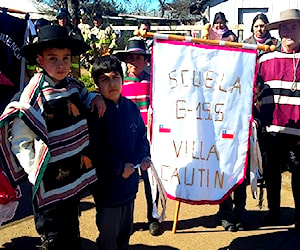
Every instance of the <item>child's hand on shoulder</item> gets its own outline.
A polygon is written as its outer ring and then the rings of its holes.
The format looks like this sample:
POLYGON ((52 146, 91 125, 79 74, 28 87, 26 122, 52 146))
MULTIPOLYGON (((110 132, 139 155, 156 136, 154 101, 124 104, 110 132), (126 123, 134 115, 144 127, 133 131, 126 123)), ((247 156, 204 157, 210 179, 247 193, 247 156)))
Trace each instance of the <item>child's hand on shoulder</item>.
POLYGON ((141 162, 141 168, 144 172, 146 170, 151 166, 152 162, 150 158, 151 157, 144 157, 142 161, 141 162))
POLYGON ((127 179, 131 174, 135 172, 134 165, 131 163, 126 163, 124 169, 122 176, 123 178, 127 179))
POLYGON ((91 112, 93 112, 96 107, 98 111, 98 114, 99 118, 103 116, 105 112, 106 108, 106 105, 101 95, 97 95, 92 99, 91 104, 91 112))

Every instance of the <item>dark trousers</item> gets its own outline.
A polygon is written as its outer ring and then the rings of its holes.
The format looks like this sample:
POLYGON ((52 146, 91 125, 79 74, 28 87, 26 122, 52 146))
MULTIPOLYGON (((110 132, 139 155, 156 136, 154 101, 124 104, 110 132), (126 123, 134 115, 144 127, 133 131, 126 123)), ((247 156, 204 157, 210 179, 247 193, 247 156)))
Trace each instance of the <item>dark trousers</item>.
POLYGON ((97 241, 98 249, 105 250, 107 249, 112 250, 124 250, 128 249, 129 245, 129 241, 132 230, 133 223, 133 219, 134 201, 127 205, 122 207, 108 208, 110 207, 102 207, 98 205, 95 199, 96 205, 96 222, 98 229, 100 233, 97 241))
POLYGON ((49 246, 45 249, 53 249, 57 250, 64 249, 81 249, 81 245, 79 225, 79 204, 80 200, 77 198, 72 198, 65 201, 58 202, 47 208, 35 210, 34 215, 35 223, 37 232, 41 235, 44 240, 49 242, 49 246))
POLYGON ((242 184, 241 184, 233 191, 231 195, 222 202, 219 206, 219 210, 218 214, 219 214, 221 220, 225 220, 231 223, 240 222, 246 221, 245 220, 245 216, 246 196, 246 192, 247 180, 245 179, 242 184))
MULTIPOLYGON (((282 167, 283 167, 287 164, 289 155, 289 151, 295 148, 297 142, 300 138, 296 136, 283 134, 273 133, 268 133, 266 134, 262 134, 262 149, 264 157, 263 172, 264 178, 266 182, 267 196, 268 204, 268 208, 273 211, 279 213, 280 209, 281 178, 282 167)), ((294 198, 296 215, 296 222, 300 223, 300 182, 300 170, 296 168, 296 170, 292 172, 292 178, 291 182, 292 190, 294 198)))
MULTIPOLYGON (((154 222, 152 221, 157 221, 157 219, 153 218, 152 214, 153 208, 153 201, 152 197, 150 181, 149 178, 147 169, 146 171, 141 170, 141 177, 143 180, 144 184, 144 188, 147 205, 147 218, 149 223, 154 222)), ((157 191, 157 197, 155 201, 157 205, 158 203, 158 193, 157 191)))

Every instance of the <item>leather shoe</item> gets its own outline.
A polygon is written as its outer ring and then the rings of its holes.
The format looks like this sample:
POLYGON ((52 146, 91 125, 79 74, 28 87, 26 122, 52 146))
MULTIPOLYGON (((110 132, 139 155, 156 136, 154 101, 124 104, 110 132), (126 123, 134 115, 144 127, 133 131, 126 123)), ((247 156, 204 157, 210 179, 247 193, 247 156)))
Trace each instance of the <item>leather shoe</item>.
POLYGON ((237 222, 239 223, 236 223, 235 227, 237 231, 244 231, 245 229, 244 224, 241 222, 237 222))
POLYGON ((280 221, 280 211, 277 211, 269 210, 265 215, 263 219, 263 225, 268 226, 272 226, 279 225, 280 221))
POLYGON ((222 225, 225 230, 225 231, 229 231, 234 232, 236 231, 235 225, 232 223, 226 220, 222 220, 222 225))
POLYGON ((156 236, 159 235, 160 231, 160 226, 159 222, 153 221, 155 222, 151 222, 149 226, 149 232, 152 236, 156 236))

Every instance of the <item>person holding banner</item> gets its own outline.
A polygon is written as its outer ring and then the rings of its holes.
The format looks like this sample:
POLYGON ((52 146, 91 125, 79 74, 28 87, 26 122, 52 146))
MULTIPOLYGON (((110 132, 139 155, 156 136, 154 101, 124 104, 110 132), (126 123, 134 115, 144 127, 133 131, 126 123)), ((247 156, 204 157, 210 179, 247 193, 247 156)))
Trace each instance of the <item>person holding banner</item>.
MULTIPOLYGON (((271 37, 271 36, 270 32, 266 29, 266 25, 270 22, 269 21, 266 15, 262 13, 259 13, 254 17, 251 28, 252 36, 249 37, 242 42, 252 44, 272 45, 275 45, 277 49, 280 47, 280 43, 277 38, 271 37)), ((257 50, 258 56, 260 56, 264 53, 266 53, 265 51, 261 50, 257 50)))
POLYGON ((128 249, 133 223, 134 202, 138 188, 139 179, 138 168, 144 171, 149 168, 151 163, 150 154, 150 147, 147 139, 145 126, 138 107, 132 101, 121 95, 121 91, 123 82, 123 72, 120 61, 116 57, 110 56, 103 56, 96 59, 92 68, 92 75, 93 79, 104 99, 107 107, 106 111, 103 117, 99 119, 98 115, 94 111, 89 120, 90 139, 92 151, 91 158, 93 164, 96 168, 98 179, 92 191, 96 206, 96 223, 100 233, 97 239, 98 249, 128 249))
POLYGON ((77 39, 72 39, 65 28, 58 25, 49 25, 41 28, 37 42, 28 44, 21 48, 21 54, 27 59, 36 58, 43 71, 34 75, 28 84, 7 106, 0 119, 1 139, 0 151, 3 167, 11 180, 20 181, 27 177, 33 185, 33 208, 36 230, 41 236, 41 241, 40 249, 81 249, 81 243, 79 225, 79 207, 81 195, 91 183, 96 181, 96 171, 91 165, 87 150, 89 139, 87 124, 87 109, 91 106, 97 108, 98 115, 102 116, 105 110, 105 105, 100 95, 88 92, 84 85, 74 78, 68 77, 71 63, 71 55, 78 55, 84 52, 89 48, 87 44, 77 39))
MULTIPOLYGON (((220 220, 222 225, 226 231, 239 231, 244 230, 246 218, 246 208, 245 210, 246 202, 246 189, 247 181, 245 180, 226 198, 225 198, 219 206, 219 210, 217 214, 220 220)), ((213 25, 209 32, 208 38, 215 40, 222 40, 226 41, 237 42, 237 37, 232 31, 228 29, 227 24, 226 26, 227 21, 224 12, 217 12, 214 18, 213 25)))
POLYGON ((223 228, 224 226, 225 231, 232 231, 230 232, 239 231, 243 231, 245 228, 246 216, 246 212, 247 212, 245 208, 246 204, 246 189, 247 181, 246 179, 219 205, 218 217, 220 218, 223 228))
POLYGON ((222 12, 218 12, 217 14, 216 12, 213 22, 213 26, 210 30, 208 37, 208 39, 215 40, 222 40, 226 41, 237 42, 237 36, 231 31, 233 30, 229 30, 227 26, 227 21, 224 13, 222 12))
POLYGON ((280 20, 276 22, 270 23, 265 27, 268 31, 278 29, 281 42, 281 50, 262 55, 259 60, 259 74, 264 81, 259 98, 260 104, 260 112, 259 116, 262 129, 261 140, 260 138, 262 148, 266 155, 266 164, 264 164, 264 178, 266 182, 268 206, 269 210, 264 219, 264 225, 274 225, 280 223, 280 204, 281 182, 281 168, 288 164, 292 173, 291 182, 295 205, 295 229, 300 232, 300 124, 299 120, 300 108, 299 90, 300 74, 300 11, 297 9, 288 9, 280 13, 280 20))
MULTIPOLYGON (((150 59, 150 54, 146 50, 145 42, 142 38, 134 37, 128 40, 128 44, 125 52, 119 52, 115 54, 118 59, 126 63, 128 71, 128 75, 124 77, 124 84, 122 90, 122 95, 126 97, 131 100, 138 105, 144 122, 147 127, 148 111, 150 100, 150 76, 145 70, 150 59)), ((147 171, 141 171, 141 176, 144 182, 146 200, 147 202, 147 215, 149 226, 149 230, 150 234, 155 236, 159 234, 159 229, 160 225, 158 219, 153 217, 153 202, 150 183, 148 173, 147 171)))

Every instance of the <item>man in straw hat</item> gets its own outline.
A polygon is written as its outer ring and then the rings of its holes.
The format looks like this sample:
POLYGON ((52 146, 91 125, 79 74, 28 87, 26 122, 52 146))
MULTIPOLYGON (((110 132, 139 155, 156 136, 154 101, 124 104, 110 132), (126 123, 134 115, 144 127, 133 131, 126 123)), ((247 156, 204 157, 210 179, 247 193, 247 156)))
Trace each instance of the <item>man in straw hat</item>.
MULTIPOLYGON (((145 72, 145 68, 150 60, 150 54, 146 50, 146 48, 144 40, 138 37, 133 37, 128 40, 128 43, 125 51, 116 52, 115 56, 121 61, 125 62, 127 67, 127 71, 124 78, 124 82, 121 94, 136 103, 139 108, 144 122, 147 127, 147 122, 148 110, 150 102, 150 74, 145 72)), ((154 236, 160 234, 159 229, 160 225, 158 219, 153 217, 153 202, 150 183, 147 170, 145 171, 141 170, 141 176, 144 182, 146 200, 147 202, 147 215, 149 226, 149 230, 150 234, 154 236)))
POLYGON ((27 59, 36 58, 43 71, 34 75, 27 86, 8 105, 0 118, 1 140, 1 158, 4 159, 3 165, 13 180, 18 180, 26 173, 29 180, 33 185, 33 206, 36 229, 43 239, 40 249, 81 249, 78 214, 79 215, 80 192, 96 180, 96 174, 90 163, 86 153, 89 139, 85 109, 92 105, 97 107, 99 116, 103 115, 105 108, 104 102, 100 95, 89 93, 83 84, 79 82, 74 78, 68 77, 71 63, 71 55, 78 55, 86 51, 89 47, 84 42, 70 37, 64 27, 57 25, 41 27, 37 42, 26 45, 21 48, 21 54, 27 59))
POLYGON ((264 173, 264 177, 266 181, 268 206, 269 210, 265 217, 264 223, 269 225, 280 223, 280 201, 281 179, 282 166, 289 166, 289 169, 292 173, 292 188, 295 205, 295 227, 298 232, 300 229, 300 118, 300 67, 299 63, 300 59, 300 11, 297 9, 290 9, 281 12, 279 21, 271 23, 265 27, 269 30, 278 29, 281 40, 281 46, 280 51, 264 54, 259 60, 259 73, 263 80, 261 91, 259 96, 260 108, 259 120, 262 128, 261 140, 261 146, 265 156, 264 173))

